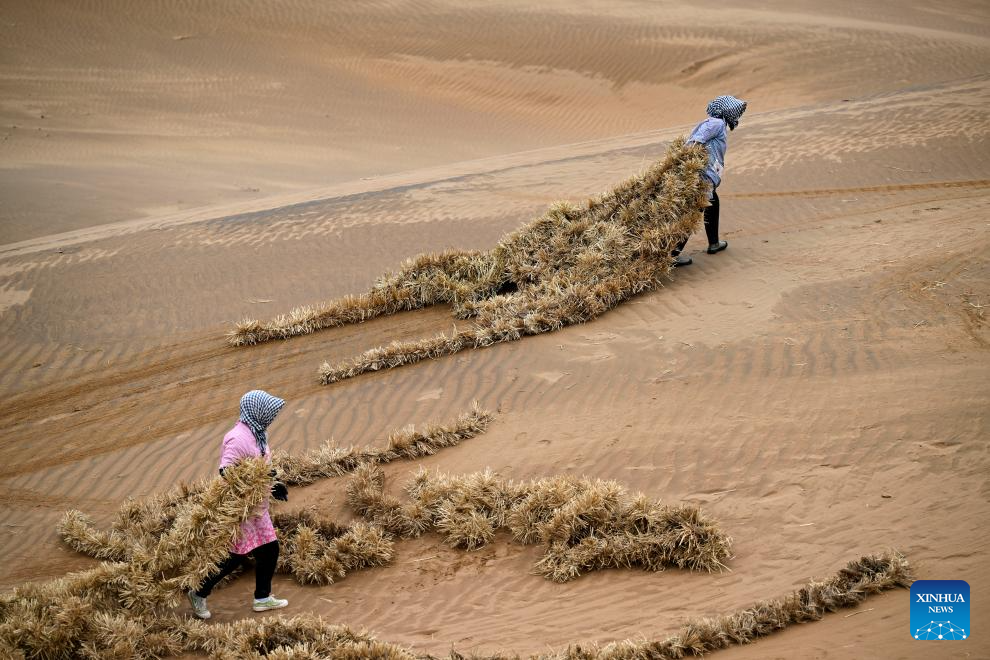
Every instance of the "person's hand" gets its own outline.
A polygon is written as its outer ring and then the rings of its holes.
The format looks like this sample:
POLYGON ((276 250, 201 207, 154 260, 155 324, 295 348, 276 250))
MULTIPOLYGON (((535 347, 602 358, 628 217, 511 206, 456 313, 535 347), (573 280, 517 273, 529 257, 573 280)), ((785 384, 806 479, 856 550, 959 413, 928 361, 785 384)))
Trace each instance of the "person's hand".
POLYGON ((287 488, 284 484, 280 482, 276 482, 272 487, 271 492, 272 497, 277 500, 284 501, 288 501, 288 493, 287 488))

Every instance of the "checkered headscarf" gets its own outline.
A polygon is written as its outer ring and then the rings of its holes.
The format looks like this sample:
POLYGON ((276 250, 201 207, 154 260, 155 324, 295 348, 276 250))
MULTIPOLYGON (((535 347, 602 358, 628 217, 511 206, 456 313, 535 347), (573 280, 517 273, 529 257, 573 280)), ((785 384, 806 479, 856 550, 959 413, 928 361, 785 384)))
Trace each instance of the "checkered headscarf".
POLYGON ((267 436, 266 429, 272 423, 284 404, 284 400, 274 396, 262 390, 251 390, 240 399, 240 421, 246 424, 252 431, 262 455, 267 454, 267 436))
POLYGON ((725 120, 731 130, 734 130, 747 107, 747 103, 732 96, 724 95, 716 98, 710 102, 707 108, 707 114, 712 117, 725 120))

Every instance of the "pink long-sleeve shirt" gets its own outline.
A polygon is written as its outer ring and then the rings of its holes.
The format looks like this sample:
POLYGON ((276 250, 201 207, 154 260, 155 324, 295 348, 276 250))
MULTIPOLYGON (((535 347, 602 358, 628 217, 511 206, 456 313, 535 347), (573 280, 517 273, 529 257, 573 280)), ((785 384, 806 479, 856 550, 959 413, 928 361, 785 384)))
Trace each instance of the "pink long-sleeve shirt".
MULTIPOLYGON (((246 554, 257 547, 276 540, 277 536, 269 512, 269 500, 267 496, 256 510, 255 514, 243 522, 240 527, 240 532, 231 550, 234 554, 246 554)), ((224 437, 219 466, 221 469, 235 464, 246 458, 260 457, 261 453, 251 429, 245 424, 239 421, 224 437)), ((270 452, 266 452, 265 461, 271 463, 270 452)))

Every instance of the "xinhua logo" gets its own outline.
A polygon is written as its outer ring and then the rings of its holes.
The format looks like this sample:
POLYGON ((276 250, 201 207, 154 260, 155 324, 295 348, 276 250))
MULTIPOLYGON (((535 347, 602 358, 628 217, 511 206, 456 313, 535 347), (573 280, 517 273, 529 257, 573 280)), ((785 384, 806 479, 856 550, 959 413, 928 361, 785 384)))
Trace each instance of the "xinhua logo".
POLYGON ((911 636, 917 640, 964 640, 970 636, 970 588, 967 582, 960 580, 916 580, 910 588, 911 606, 911 636))

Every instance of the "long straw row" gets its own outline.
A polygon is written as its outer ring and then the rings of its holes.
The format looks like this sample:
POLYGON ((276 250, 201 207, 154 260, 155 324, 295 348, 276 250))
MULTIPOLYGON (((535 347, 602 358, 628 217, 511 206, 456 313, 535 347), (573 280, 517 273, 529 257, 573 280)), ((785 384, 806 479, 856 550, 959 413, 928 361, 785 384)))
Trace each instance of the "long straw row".
POLYGON ((386 369, 537 334, 593 319, 633 295, 659 287, 672 266, 671 251, 697 228, 707 201, 707 185, 700 175, 707 159, 704 148, 678 140, 671 144, 663 161, 580 208, 556 202, 543 216, 505 237, 488 252, 453 251, 417 257, 404 263, 397 273, 384 275, 365 296, 348 297, 311 308, 300 308, 265 323, 254 320, 241 322, 227 337, 232 345, 241 346, 294 336, 404 310, 442 303, 451 305, 455 318, 470 319, 469 328, 418 341, 399 342, 373 349, 336 365, 325 363, 320 370, 321 382, 328 384, 366 372, 386 369))

